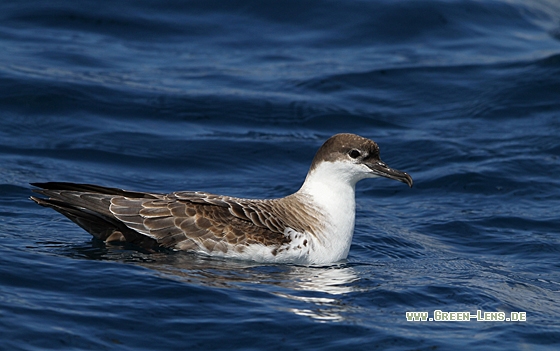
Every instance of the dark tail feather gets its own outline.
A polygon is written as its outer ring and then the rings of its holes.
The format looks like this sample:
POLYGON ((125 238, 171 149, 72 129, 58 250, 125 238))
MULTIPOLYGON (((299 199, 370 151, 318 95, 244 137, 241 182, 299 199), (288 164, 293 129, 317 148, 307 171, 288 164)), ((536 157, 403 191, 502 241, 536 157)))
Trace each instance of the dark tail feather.
POLYGON ((150 198, 149 194, 129 192, 120 189, 108 188, 85 184, 61 183, 35 183, 31 185, 43 188, 33 190, 50 198, 43 198, 31 196, 30 199, 42 206, 51 208, 65 216, 95 237, 101 240, 109 242, 114 241, 125 241, 142 247, 148 249, 153 249, 159 246, 156 240, 132 230, 112 216, 107 207, 103 206, 101 201, 87 202, 79 196, 72 196, 77 194, 85 196, 89 194, 99 199, 99 195, 108 195, 105 199, 110 201, 110 196, 124 196, 150 198))
POLYGON ((42 206, 51 208, 62 214, 84 229, 92 235, 97 238, 104 241, 108 239, 115 231, 120 231, 119 225, 116 221, 97 213, 84 208, 77 208, 64 202, 53 199, 47 199, 31 196, 30 199, 42 206))

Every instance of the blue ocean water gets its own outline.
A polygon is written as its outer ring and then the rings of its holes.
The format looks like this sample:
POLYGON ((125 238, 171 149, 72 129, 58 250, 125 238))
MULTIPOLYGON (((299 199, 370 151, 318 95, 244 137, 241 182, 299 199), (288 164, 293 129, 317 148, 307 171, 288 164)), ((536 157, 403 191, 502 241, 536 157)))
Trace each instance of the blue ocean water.
POLYGON ((0 5, 0 337, 1 350, 179 350, 192 349, 423 350, 471 349, 500 350, 556 350, 560 343, 560 4, 556 0, 406 1, 70 1, 54 1, 3 1, 0 5), (387 179, 365 180, 357 186, 357 216, 354 241, 347 261, 327 266, 271 265, 214 259, 182 253, 144 253, 133 248, 103 245, 59 214, 31 203, 29 182, 60 181, 83 182, 141 191, 201 190, 242 197, 282 197, 299 189, 315 151, 330 135, 349 131, 377 140, 384 162, 413 176, 414 188, 387 179), (525 313, 527 321, 407 321, 406 312, 428 312, 432 318, 435 311, 525 313))

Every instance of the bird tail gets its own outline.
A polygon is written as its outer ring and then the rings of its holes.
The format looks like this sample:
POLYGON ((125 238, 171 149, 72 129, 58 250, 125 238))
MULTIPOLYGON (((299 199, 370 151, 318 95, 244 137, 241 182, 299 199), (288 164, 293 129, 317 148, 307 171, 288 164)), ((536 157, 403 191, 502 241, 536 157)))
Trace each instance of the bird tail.
POLYGON ((119 241, 128 242, 150 249, 158 246, 156 240, 139 233, 129 228, 123 223, 113 216, 109 208, 113 197, 120 196, 139 198, 156 198, 149 194, 132 192, 114 188, 103 187, 94 185, 55 182, 47 183, 31 183, 36 187, 33 191, 46 197, 31 196, 30 199, 42 206, 51 208, 65 216, 92 235, 98 239, 109 242, 119 241))

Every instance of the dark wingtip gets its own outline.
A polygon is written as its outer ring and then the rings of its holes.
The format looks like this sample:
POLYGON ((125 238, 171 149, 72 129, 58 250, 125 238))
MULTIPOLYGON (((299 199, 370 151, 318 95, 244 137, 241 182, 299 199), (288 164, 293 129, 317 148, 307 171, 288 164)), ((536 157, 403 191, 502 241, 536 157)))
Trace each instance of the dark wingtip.
POLYGON ((93 185, 65 182, 34 182, 32 183, 28 183, 32 186, 43 189, 52 190, 79 190, 84 187, 90 187, 93 185))
POLYGON ((29 184, 40 189, 33 189, 34 192, 43 194, 43 191, 53 190, 54 191, 71 191, 82 192, 99 193, 109 195, 124 196, 142 198, 156 198, 153 194, 140 192, 129 191, 117 188, 107 187, 90 184, 75 183, 67 182, 47 182, 43 183, 38 182, 29 184))

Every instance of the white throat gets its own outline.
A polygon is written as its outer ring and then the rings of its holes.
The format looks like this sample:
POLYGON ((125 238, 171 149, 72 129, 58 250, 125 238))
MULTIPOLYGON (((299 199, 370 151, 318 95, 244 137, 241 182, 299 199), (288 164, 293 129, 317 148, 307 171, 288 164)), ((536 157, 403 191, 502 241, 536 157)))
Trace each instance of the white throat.
POLYGON ((322 162, 312 169, 297 194, 308 198, 325 216, 324 232, 315 233, 317 238, 314 254, 326 261, 335 262, 346 258, 352 241, 355 219, 355 183, 364 177, 348 171, 349 166, 357 167, 346 162, 336 161, 334 162, 322 162))

